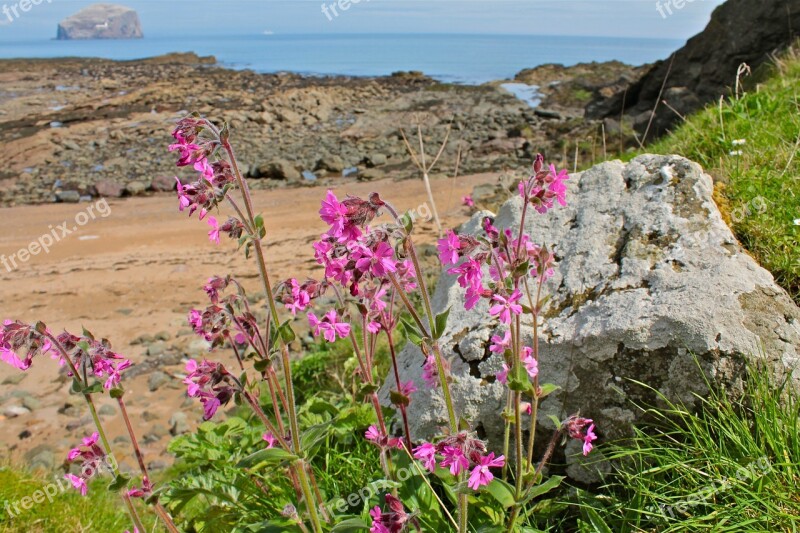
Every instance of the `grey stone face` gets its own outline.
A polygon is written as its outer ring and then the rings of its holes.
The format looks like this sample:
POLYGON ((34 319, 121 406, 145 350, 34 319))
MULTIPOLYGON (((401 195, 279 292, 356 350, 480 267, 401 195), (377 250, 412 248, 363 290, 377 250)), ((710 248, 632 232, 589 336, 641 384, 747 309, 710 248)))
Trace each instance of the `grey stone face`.
MULTIPOLYGON (((760 267, 739 245, 712 200, 713 180, 696 164, 680 157, 643 155, 627 164, 610 161, 570 178, 567 208, 558 206, 546 215, 529 214, 525 228, 535 242, 556 250, 556 275, 546 283, 543 294, 551 294, 541 328, 540 380, 562 387, 542 401, 538 425, 544 442, 554 427, 547 415, 563 418, 576 413, 595 420, 601 438, 611 439, 627 435, 640 416, 633 403, 656 405, 658 393, 691 406, 707 391, 705 377, 735 393, 741 392, 745 361, 761 360, 775 372, 792 372, 796 383, 800 378, 797 368, 800 339, 800 310, 766 270, 760 267)), ((503 360, 488 350, 491 335, 504 333, 504 327, 490 316, 485 300, 469 313, 463 309, 463 293, 454 276, 442 273, 433 298, 435 313, 452 308, 447 331, 441 340, 443 352, 452 364, 453 392, 458 413, 485 435, 494 449, 501 449, 505 387, 493 379, 503 360)), ((398 355, 402 380, 413 380, 420 391, 413 394, 408 416, 414 438, 431 438, 446 424, 446 415, 440 390, 430 390, 421 378, 423 358, 417 346, 409 345, 398 355)), ((495 220, 497 228, 519 228, 522 200, 516 196, 502 205, 495 220)), ((486 211, 467 222, 461 232, 474 232, 486 211)), ((385 403, 395 379, 390 375, 382 393, 385 403)), ((532 326, 529 316, 524 331, 530 341, 532 326)))

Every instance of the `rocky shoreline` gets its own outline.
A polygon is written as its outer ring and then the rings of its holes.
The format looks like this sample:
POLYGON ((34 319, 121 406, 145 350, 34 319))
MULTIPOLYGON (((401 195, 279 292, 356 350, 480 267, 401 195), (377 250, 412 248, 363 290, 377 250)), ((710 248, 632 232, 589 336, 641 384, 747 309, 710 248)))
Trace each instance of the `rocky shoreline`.
POLYGON ((265 74, 222 68, 212 58, 186 53, 133 61, 73 58, 0 60, 0 139, 6 148, 0 156, 0 206, 57 202, 75 202, 99 196, 110 197, 134 196, 174 190, 174 160, 166 151, 172 121, 192 110, 231 123, 241 159, 256 188, 332 184, 345 180, 406 179, 418 176, 406 152, 400 131, 415 132, 418 123, 422 125, 428 151, 437 150, 452 123, 452 130, 436 172, 452 177, 457 165, 461 175, 504 170, 524 172, 535 152, 545 152, 552 161, 573 163, 576 143, 582 164, 601 156, 598 124, 582 119, 587 96, 594 99, 605 87, 636 76, 638 69, 617 63, 581 65, 567 69, 548 66, 523 72, 513 81, 541 86, 544 102, 535 109, 503 89, 501 81, 479 86, 444 85, 420 73, 400 73, 378 78, 306 77, 294 74, 265 74))

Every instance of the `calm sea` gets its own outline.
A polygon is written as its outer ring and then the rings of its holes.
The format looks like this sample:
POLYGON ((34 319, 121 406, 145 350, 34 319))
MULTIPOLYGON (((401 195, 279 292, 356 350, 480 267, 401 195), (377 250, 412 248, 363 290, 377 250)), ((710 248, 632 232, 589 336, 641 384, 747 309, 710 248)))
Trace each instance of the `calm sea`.
POLYGON ((115 59, 134 59, 154 56, 172 52, 195 52, 201 55, 213 55, 225 66, 265 72, 288 71, 311 75, 339 74, 357 76, 385 75, 400 70, 419 70, 441 81, 470 84, 509 78, 522 69, 548 63, 570 65, 580 62, 617 60, 637 65, 665 58, 684 43, 678 40, 628 38, 495 35, 422 34, 272 35, 254 34, 233 36, 149 37, 139 40, 113 41, 88 41, 18 40, 12 43, 0 41, 0 57, 56 57, 73 56, 115 59))

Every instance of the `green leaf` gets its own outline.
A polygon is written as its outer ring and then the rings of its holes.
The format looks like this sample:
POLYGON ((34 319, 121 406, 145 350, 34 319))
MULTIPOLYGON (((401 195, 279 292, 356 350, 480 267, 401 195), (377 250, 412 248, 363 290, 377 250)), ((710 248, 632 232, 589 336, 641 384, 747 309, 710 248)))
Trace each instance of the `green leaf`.
POLYGON ((435 317, 435 323, 433 335, 435 339, 439 339, 445 332, 450 311, 451 308, 449 308, 442 313, 441 313, 435 317))
POLYGON ((112 399, 119 399, 123 397, 125 392, 121 385, 118 385, 110 390, 109 393, 112 399))
POLYGON ((592 533, 613 533, 610 527, 606 523, 593 508, 587 506, 583 508, 584 512, 591 525, 591 529, 592 533))
POLYGON ((546 383, 539 386, 540 392, 538 395, 539 399, 543 398, 555 391, 561 389, 561 387, 557 385, 550 383, 546 383))
POLYGON ((331 533, 346 533, 356 531, 370 530, 370 526, 360 518, 351 518, 341 522, 337 524, 331 529, 331 533))
POLYGON ((324 441, 328 434, 331 425, 330 421, 325 423, 316 425, 309 428, 302 433, 300 438, 301 444, 301 449, 304 450, 309 457, 315 452, 318 445, 324 441))
POLYGON ((404 406, 408 406, 410 403, 410 398, 398 391, 390 391, 390 400, 393 405, 404 406))
POLYGON ((85 394, 102 393, 104 390, 103 384, 99 381, 95 381, 94 383, 88 386, 83 388, 82 393, 85 394))
POLYGON ((266 371, 269 366, 269 360, 265 359, 264 359, 256 361, 253 365, 255 370, 258 372, 262 373, 266 371))
POLYGON ((108 490, 111 492, 117 492, 125 488, 130 480, 130 477, 123 474, 119 474, 108 486, 108 490))
POLYGON ((499 503, 506 509, 512 507, 515 503, 515 496, 514 498, 515 491, 514 487, 499 478, 495 478, 490 484, 483 489, 483 491, 487 492, 499 503))
POLYGON ((524 505, 533 499, 542 495, 558 487, 566 477, 562 476, 552 476, 544 482, 532 488, 523 500, 519 501, 520 505, 524 505))
POLYGON ((559 418, 554 415, 550 414, 551 415, 547 415, 547 416, 553 423, 556 429, 560 428, 562 424, 562 422, 559 418))
POLYGON ((415 325, 411 324, 406 318, 401 317, 400 321, 402 326, 405 331, 405 334, 409 341, 416 345, 420 345, 422 341, 423 337, 415 325))
POLYGON ((244 458, 237 463, 237 467, 242 468, 246 468, 252 470, 259 470, 267 466, 274 465, 279 465, 286 462, 292 462, 298 460, 298 456, 290 453, 280 448, 269 448, 260 450, 244 458))
POLYGON ((284 342, 289 343, 295 340, 296 336, 290 324, 290 320, 288 320, 281 324, 279 328, 280 334, 284 341, 284 342))
POLYGON ((378 391, 380 387, 376 384, 364 384, 359 391, 359 393, 365 396, 373 393, 378 391))

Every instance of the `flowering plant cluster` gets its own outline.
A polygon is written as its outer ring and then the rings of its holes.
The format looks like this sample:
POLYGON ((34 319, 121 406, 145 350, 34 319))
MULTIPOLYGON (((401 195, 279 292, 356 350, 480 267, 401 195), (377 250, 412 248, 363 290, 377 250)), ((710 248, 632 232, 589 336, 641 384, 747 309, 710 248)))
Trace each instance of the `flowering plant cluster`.
MULTIPOLYGON (((534 211, 541 215, 565 203, 567 173, 536 159, 531 176, 520 183, 519 192, 524 205, 520 228, 499 230, 487 216, 478 235, 448 233, 438 243, 439 259, 464 290, 464 308, 472 311, 482 299, 489 303, 486 319, 499 325, 488 349, 504 361, 496 379, 507 387, 504 450, 493 450, 458 412, 450 391, 454 378, 440 342, 446 330, 449 310, 435 315, 414 239, 413 217, 403 216, 381 195, 339 197, 328 190, 318 213, 326 227, 312 247, 321 272, 320 279, 287 279, 274 285, 263 253, 268 231, 262 216, 256 213, 248 185, 239 168, 227 129, 195 115, 179 120, 169 150, 178 154, 177 166, 193 168, 196 178, 188 184, 177 179, 178 209, 207 222, 209 241, 220 245, 224 236, 234 241, 256 265, 266 304, 255 308, 241 283, 231 275, 211 277, 203 287, 209 301, 205 309, 190 309, 187 319, 194 333, 209 343, 210 350, 230 350, 236 357, 237 373, 210 359, 186 362, 186 394, 202 403, 203 419, 210 420, 229 402, 248 406, 263 429, 259 450, 238 464, 252 478, 258 468, 270 467, 290 483, 296 500, 286 502, 276 523, 293 530, 321 532, 344 526, 378 533, 421 530, 425 510, 403 501, 398 464, 405 462, 426 487, 445 484, 456 513, 432 491, 443 515, 461 533, 485 524, 485 515, 471 524, 470 503, 492 487, 509 494, 501 512, 491 513, 496 525, 515 532, 522 507, 529 502, 559 439, 565 435, 583 441, 584 454, 589 454, 596 438, 592 421, 576 415, 558 423, 556 433, 540 462, 533 459, 539 401, 557 388, 539 381, 539 342, 543 285, 553 274, 555 256, 546 246, 536 244, 525 231, 525 218, 534 211), (328 343, 345 342, 352 348, 355 381, 360 385, 353 397, 370 405, 375 417, 363 437, 376 448, 389 487, 382 504, 364 508, 361 516, 332 515, 310 463, 320 440, 320 427, 305 428, 298 413, 290 350, 296 337, 291 321, 304 317, 313 336, 328 343), (407 413, 418 387, 436 388, 445 400, 447 427, 430 442, 414 440, 407 413), (423 383, 401 380, 395 348, 399 329, 422 350, 423 383), (395 431, 379 400, 378 340, 386 340, 391 363, 390 401, 397 415, 399 431, 395 431), (214 214, 225 206, 233 213, 221 225, 214 214)), ((87 333, 52 335, 43 324, 29 325, 6 320, 0 333, 0 359, 24 371, 37 355, 51 354, 74 380, 73 391, 85 396, 98 430, 69 453, 69 460, 90 466, 112 452, 92 402, 92 394, 107 393, 117 401, 127 425, 141 471, 141 487, 133 487, 114 465, 114 489, 120 491, 138 531, 144 530, 130 498, 145 498, 170 531, 178 531, 149 477, 123 402, 122 376, 132 363, 87 333)), ((70 481, 85 495, 88 477, 69 474, 70 481)))

